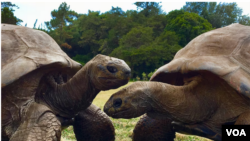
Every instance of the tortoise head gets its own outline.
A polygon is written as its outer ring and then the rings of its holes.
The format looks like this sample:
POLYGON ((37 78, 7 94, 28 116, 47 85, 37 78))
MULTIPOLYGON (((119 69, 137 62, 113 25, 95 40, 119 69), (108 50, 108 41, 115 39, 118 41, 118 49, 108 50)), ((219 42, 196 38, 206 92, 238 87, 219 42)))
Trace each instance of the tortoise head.
POLYGON ((153 102, 147 101, 151 99, 147 99, 149 98, 145 97, 145 93, 147 93, 148 88, 144 86, 144 83, 138 82, 134 82, 133 84, 119 91, 112 95, 108 101, 106 103, 104 107, 104 112, 108 115, 114 118, 125 118, 129 119, 130 118, 134 118, 139 116, 142 115, 148 111, 146 110, 150 110, 150 104, 153 102))
POLYGON ((130 78, 131 73, 131 69, 129 67, 123 60, 99 54, 99 55, 96 56, 89 62, 88 63, 91 68, 89 69, 90 73, 89 71, 90 78, 93 83, 97 89, 102 90, 114 89, 126 84, 127 84, 130 78))

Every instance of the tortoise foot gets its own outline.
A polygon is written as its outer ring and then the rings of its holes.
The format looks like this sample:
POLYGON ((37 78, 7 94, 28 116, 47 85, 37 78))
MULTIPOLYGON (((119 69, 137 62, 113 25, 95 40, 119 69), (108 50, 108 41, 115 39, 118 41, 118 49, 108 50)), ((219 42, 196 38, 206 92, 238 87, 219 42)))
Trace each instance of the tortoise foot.
POLYGON ((59 141, 61 137, 61 125, 60 123, 54 114, 45 106, 36 103, 32 103, 34 104, 31 104, 27 113, 26 114, 25 118, 15 133, 11 136, 10 141, 38 141, 42 140, 51 141, 59 141))
POLYGON ((132 138, 133 141, 157 141, 174 141, 175 135, 175 133, 171 126, 171 120, 169 119, 160 120, 151 118, 146 115, 142 116, 135 126, 133 133, 132 138))
POLYGON ((115 139, 115 130, 111 120, 110 119, 102 110, 93 104, 92 104, 85 110, 80 112, 75 118, 73 126, 75 135, 77 140, 82 141, 84 140, 89 141, 114 141, 115 139))

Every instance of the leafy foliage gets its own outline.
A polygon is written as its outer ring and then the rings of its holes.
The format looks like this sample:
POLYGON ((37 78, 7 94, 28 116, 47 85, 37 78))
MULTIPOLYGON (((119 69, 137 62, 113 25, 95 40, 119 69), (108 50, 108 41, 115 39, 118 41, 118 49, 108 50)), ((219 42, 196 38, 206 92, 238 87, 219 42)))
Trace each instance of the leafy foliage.
MULTIPOLYGON (((248 15, 241 15, 242 9, 238 7, 236 3, 221 3, 217 4, 216 2, 187 2, 185 6, 181 9, 172 11, 167 14, 161 9, 161 4, 157 2, 137 2, 133 3, 137 6, 137 10, 130 10, 124 11, 119 7, 113 7, 108 11, 104 13, 89 10, 87 14, 79 14, 69 8, 71 7, 64 2, 59 5, 59 7, 51 12, 52 19, 37 27, 35 21, 34 28, 44 31, 49 34, 70 57, 84 65, 86 63, 97 54, 103 54, 119 58, 125 60, 132 70, 132 77, 146 79, 146 77, 150 78, 155 70, 156 69, 172 60, 176 52, 183 47, 194 38, 205 32, 237 22, 246 25, 250 25, 250 19, 248 15)), ((6 18, 9 19, 14 19, 10 9, 13 7, 17 7, 16 5, 8 2, 2 2, 2 11, 4 7, 6 11, 2 13, 2 19, 4 19, 6 15, 13 18, 6 18)))
POLYGON ((158 15, 162 13, 161 6, 160 7, 159 3, 155 2, 135 2, 134 4, 136 5, 138 10, 142 10, 139 12, 144 15, 146 17, 148 17, 158 15))
POLYGON ((72 57, 72 59, 82 64, 83 65, 85 65, 88 61, 92 59, 93 58, 89 55, 81 55, 77 54, 76 56, 72 57))
POLYGON ((250 17, 246 15, 242 15, 244 16, 241 16, 238 20, 240 24, 246 25, 250 26, 250 17))
POLYGON ((120 58, 126 61, 131 68, 134 77, 138 75, 141 76, 142 72, 144 72, 148 73, 153 70, 170 61, 173 57, 176 52, 182 47, 178 45, 178 39, 177 35, 173 32, 168 31, 163 33, 158 37, 154 40, 153 40, 152 36, 153 32, 152 28, 146 27, 137 27, 139 28, 134 28, 126 35, 120 40, 120 46, 113 51, 110 55, 116 57, 120 58))
POLYGON ((120 45, 126 48, 138 48, 143 45, 147 45, 152 42, 153 38, 152 36, 153 32, 152 28, 148 27, 143 27, 139 26, 139 27, 132 28, 127 34, 122 37, 120 41, 120 45))
POLYGON ((15 11, 12 7, 20 8, 14 4, 13 4, 10 2, 1 2, 1 23, 5 23, 17 25, 20 25, 21 21, 22 23, 23 21, 15 16, 14 17, 14 13, 13 12, 15 11))
POLYGON ((211 24, 205 19, 199 16, 198 14, 194 13, 185 12, 181 10, 176 10, 171 12, 166 16, 168 19, 168 24, 167 24, 165 29, 171 31, 175 31, 178 36, 180 37, 180 42, 178 43, 182 46, 184 46, 194 38, 199 35, 203 33, 213 29, 211 24))
POLYGON ((45 22, 46 25, 48 30, 50 31, 50 35, 55 39, 60 46, 67 49, 71 49, 72 47, 66 41, 66 39, 70 39, 73 38, 72 33, 70 30, 70 28, 74 19, 75 19, 79 16, 78 15, 76 12, 69 10, 70 8, 70 6, 66 5, 68 4, 64 2, 59 6, 58 10, 53 10, 51 13, 52 18, 49 22, 45 22))
POLYGON ((230 3, 221 3, 217 4, 216 2, 186 2, 186 5, 182 8, 184 11, 196 13, 202 17, 206 19, 211 23, 213 27, 218 28, 228 25, 232 23, 240 22, 242 24, 248 25, 249 23, 249 16, 245 15, 242 15, 242 9, 238 7, 236 2, 230 3), (246 22, 247 20, 245 19, 248 19, 248 22, 246 22))

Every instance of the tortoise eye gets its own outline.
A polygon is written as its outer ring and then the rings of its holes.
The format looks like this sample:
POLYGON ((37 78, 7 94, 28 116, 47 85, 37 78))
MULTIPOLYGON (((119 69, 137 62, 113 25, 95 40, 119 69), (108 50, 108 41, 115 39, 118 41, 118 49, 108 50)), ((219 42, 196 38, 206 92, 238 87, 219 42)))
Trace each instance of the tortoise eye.
POLYGON ((114 66, 107 66, 108 71, 112 73, 118 72, 117 71, 117 67, 116 69, 114 66))
POLYGON ((113 106, 116 108, 118 108, 122 105, 122 101, 119 97, 117 100, 116 98, 113 102, 113 106))

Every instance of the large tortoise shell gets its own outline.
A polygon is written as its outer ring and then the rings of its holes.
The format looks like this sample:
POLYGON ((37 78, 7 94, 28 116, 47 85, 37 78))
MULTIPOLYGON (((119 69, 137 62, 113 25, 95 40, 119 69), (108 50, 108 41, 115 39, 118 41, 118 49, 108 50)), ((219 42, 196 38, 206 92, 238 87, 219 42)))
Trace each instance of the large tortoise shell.
POLYGON ((225 80, 229 85, 235 89, 240 93, 250 98, 250 26, 246 26, 238 24, 233 24, 228 26, 210 31, 203 34, 195 38, 182 49, 178 51, 173 60, 169 63, 163 66, 156 71, 153 75, 150 80, 152 81, 169 82, 173 77, 177 77, 178 75, 183 74, 194 71, 198 71, 203 70, 211 72, 216 75, 225 80))
POLYGON ((58 64, 63 67, 69 68, 69 70, 76 72, 81 68, 81 65, 70 58, 69 58, 65 52, 63 52, 56 42, 47 34, 45 32, 26 27, 6 24, 2 24, 1 27, 1 52, 2 58, 1 65, 2 71, 1 69, 2 78, 1 76, 2 84, 2 88, 10 84, 18 79, 23 76, 33 71, 42 67, 42 66, 46 66, 51 65, 53 68, 53 64, 58 64))

